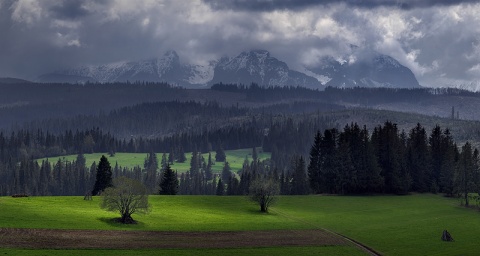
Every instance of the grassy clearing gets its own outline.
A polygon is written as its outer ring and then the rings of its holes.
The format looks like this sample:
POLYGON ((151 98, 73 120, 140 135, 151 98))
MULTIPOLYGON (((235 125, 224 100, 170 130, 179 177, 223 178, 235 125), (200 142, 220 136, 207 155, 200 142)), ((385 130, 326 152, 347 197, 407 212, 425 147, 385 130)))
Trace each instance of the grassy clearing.
MULTIPOLYGON (((19 198, 1 197, 0 227, 29 228, 123 230, 201 231, 272 230, 292 230, 326 228, 354 239, 386 255, 478 255, 478 237, 480 233, 479 211, 460 207, 457 200, 427 194, 425 195, 400 196, 282 196, 277 205, 271 208, 271 214, 260 214, 257 208, 243 197, 189 196, 151 196, 152 211, 150 215, 134 216, 141 224, 134 226, 124 226, 108 221, 117 214, 103 211, 98 207, 99 198, 95 196, 93 201, 85 201, 80 197, 39 197, 19 198), (440 240, 443 229, 449 230, 456 241, 448 243, 440 240)), ((333 255, 341 254, 343 250, 350 250, 340 246, 331 248, 301 247, 306 255, 324 250, 334 250, 333 255)), ((213 251, 223 254, 228 251, 235 255, 249 253, 248 248, 213 251)), ((272 254, 284 255, 281 251, 291 249, 283 248, 264 248, 272 254)), ((175 250, 167 254, 189 255, 197 250, 175 250)), ((262 249, 254 248, 254 255, 262 253, 262 249)), ((199 253, 205 253, 210 250, 203 250, 199 253)), ((152 253, 147 250, 145 254, 152 253)))
POLYGON ((283 198, 282 203, 276 209, 287 216, 297 218, 334 231, 356 240, 386 255, 478 255, 478 237, 480 233, 480 213, 475 210, 459 207, 459 200, 434 195, 427 194, 423 195, 403 196, 356 196, 352 197, 324 196, 312 200, 311 196, 307 197, 283 198), (452 235, 456 242, 441 242, 441 234, 446 228, 452 235))
MULTIPOLYGON (((85 154, 86 162, 86 166, 90 167, 94 161, 97 164, 102 155, 106 155, 113 168, 117 162, 119 166, 130 168, 137 166, 143 167, 144 161, 148 153, 124 153, 118 152, 112 157, 108 156, 108 153, 101 153, 85 154)), ((237 150, 225 150, 226 156, 232 170, 236 172, 242 168, 242 165, 246 157, 251 161, 252 159, 252 149, 239 149, 237 150)), ((188 171, 190 167, 191 151, 185 154, 187 160, 183 163, 177 163, 175 162, 172 168, 180 173, 188 171)), ((47 159, 51 162, 57 162, 59 159, 63 161, 75 161, 78 155, 66 155, 68 156, 52 157, 47 159)), ((271 154, 267 152, 262 152, 261 148, 257 148, 258 155, 259 159, 265 159, 270 158, 271 154)), ((215 173, 220 173, 223 167, 223 162, 221 163, 216 163, 212 167, 212 171, 215 173)), ((157 157, 159 162, 161 161, 163 153, 157 153, 157 157)), ((213 150, 211 153, 213 162, 215 160, 215 153, 213 150)), ((202 154, 206 161, 208 160, 208 153, 202 154)), ((48 158, 46 158, 36 160, 40 163, 48 158)))

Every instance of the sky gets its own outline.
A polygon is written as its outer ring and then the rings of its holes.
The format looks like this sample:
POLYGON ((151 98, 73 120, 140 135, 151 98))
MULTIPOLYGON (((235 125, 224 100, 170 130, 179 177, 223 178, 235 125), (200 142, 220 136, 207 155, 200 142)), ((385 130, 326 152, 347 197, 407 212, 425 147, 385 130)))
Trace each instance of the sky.
POLYGON ((379 52, 393 57, 413 71, 421 85, 434 87, 449 86, 467 86, 471 89, 480 89, 480 7, 479 1, 423 0, 256 0, 91 0, 0 0, 0 77, 16 77, 34 80, 38 75, 70 67, 91 64, 104 64, 113 62, 150 59, 162 56, 167 50, 175 50, 183 63, 200 64, 225 56, 233 57, 246 50, 263 49, 270 51, 272 56, 286 62, 291 68, 301 71, 307 66, 317 66, 322 57, 346 58, 351 54, 351 45, 379 52))

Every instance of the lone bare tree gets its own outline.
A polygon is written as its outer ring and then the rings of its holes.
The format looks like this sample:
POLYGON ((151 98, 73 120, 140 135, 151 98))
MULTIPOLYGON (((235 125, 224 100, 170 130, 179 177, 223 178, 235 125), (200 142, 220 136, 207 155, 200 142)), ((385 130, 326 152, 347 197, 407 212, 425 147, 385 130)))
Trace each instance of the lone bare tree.
POLYGON ((111 211, 118 211, 120 214, 119 222, 126 224, 134 224, 137 222, 130 216, 134 213, 148 213, 150 207, 148 201, 148 197, 147 188, 143 184, 138 181, 124 177, 120 177, 113 180, 113 187, 106 188, 102 194, 101 208, 111 211))
POLYGON ((252 182, 249 188, 249 196, 251 200, 259 204, 261 212, 268 212, 269 206, 275 202, 280 190, 278 182, 277 182, 272 179, 257 179, 252 182))

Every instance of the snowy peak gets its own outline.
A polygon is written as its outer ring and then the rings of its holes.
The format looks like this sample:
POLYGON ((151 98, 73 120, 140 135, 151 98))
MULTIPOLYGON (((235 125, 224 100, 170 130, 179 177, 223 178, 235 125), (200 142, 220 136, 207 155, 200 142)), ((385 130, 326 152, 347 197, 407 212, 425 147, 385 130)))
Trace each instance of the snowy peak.
POLYGON ((273 57, 271 57, 269 52, 265 50, 253 50, 248 52, 243 52, 231 59, 226 58, 222 58, 219 62, 214 71, 214 76, 210 84, 220 83, 221 82, 226 83, 247 84, 256 83, 260 85, 271 86, 275 86, 298 85, 313 88, 320 88, 321 84, 314 78, 296 71, 290 70, 287 64, 273 57))
POLYGON ((93 65, 59 71, 52 73, 40 76, 39 80, 42 82, 64 82, 83 83, 88 81, 105 83, 110 82, 141 81, 158 82, 166 82, 177 85, 188 86, 194 84, 205 85, 212 77, 213 67, 210 65, 205 66, 197 65, 185 65, 181 64, 178 54, 174 51, 167 51, 162 57, 152 59, 137 61, 111 63, 103 65, 93 65))
POLYGON ((396 59, 379 53, 358 48, 352 48, 352 53, 348 55, 337 58, 329 56, 324 57, 319 60, 317 65, 311 67, 307 67, 307 70, 317 76, 327 78, 323 84, 327 86, 346 88, 353 87, 378 87, 401 88, 419 88, 420 86, 412 71, 399 63, 396 59))
POLYGON ((343 87, 381 87, 410 88, 419 87, 418 82, 412 72, 392 57, 371 51, 365 51, 357 47, 351 47, 352 52, 341 57, 326 56, 318 60, 316 65, 307 67, 301 72, 290 69, 286 63, 274 57, 267 50, 259 50, 245 51, 232 58, 226 57, 217 60, 202 62, 206 64, 190 64, 182 63, 178 54, 174 51, 168 51, 160 57, 138 61, 123 61, 99 65, 90 65, 58 71, 40 76, 39 82, 83 83, 88 81, 100 83, 134 81, 166 82, 171 84, 196 88, 217 83, 231 83, 248 85, 254 83, 264 86, 300 86, 317 89, 322 89, 326 86, 343 87))

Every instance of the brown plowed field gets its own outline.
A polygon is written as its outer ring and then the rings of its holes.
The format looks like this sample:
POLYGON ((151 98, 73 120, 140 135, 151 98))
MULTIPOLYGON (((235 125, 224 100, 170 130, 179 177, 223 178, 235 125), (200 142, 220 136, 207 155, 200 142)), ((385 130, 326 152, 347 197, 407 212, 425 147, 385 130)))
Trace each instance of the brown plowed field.
POLYGON ((0 248, 56 249, 134 249, 157 248, 230 248, 253 247, 296 246, 313 246, 344 245, 349 244, 345 239, 322 230, 282 230, 260 231, 236 231, 214 232, 174 232, 152 231, 118 231, 82 230, 25 229, 0 228, 0 248))

